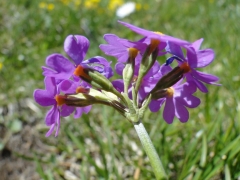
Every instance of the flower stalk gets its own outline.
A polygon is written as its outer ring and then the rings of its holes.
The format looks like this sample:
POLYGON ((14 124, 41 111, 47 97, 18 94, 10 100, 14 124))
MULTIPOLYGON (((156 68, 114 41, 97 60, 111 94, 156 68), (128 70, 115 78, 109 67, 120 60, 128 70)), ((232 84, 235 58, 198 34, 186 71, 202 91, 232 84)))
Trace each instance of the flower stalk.
POLYGON ((161 161, 157 153, 149 136, 144 126, 140 120, 139 122, 135 123, 134 122, 134 127, 136 131, 144 149, 148 157, 150 162, 153 169, 153 171, 155 175, 158 180, 163 180, 168 179, 166 173, 164 169, 161 161))

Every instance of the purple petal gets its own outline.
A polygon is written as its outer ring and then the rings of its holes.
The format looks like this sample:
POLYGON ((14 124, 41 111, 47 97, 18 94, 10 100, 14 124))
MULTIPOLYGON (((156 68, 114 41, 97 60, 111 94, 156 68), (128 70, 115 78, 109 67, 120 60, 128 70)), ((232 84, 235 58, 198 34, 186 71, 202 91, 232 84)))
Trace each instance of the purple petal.
POLYGON ((117 63, 115 66, 116 73, 122 76, 123 70, 125 68, 125 64, 121 63, 117 63))
POLYGON ((115 56, 115 57, 120 54, 126 53, 128 54, 127 48, 125 47, 120 47, 120 48, 116 46, 102 44, 102 45, 99 46, 100 49, 107 55, 111 56, 115 56))
POLYGON ((113 71, 110 65, 111 65, 111 62, 108 61, 104 58, 100 56, 96 56, 94 57, 89 59, 82 62, 83 65, 87 65, 91 67, 96 70, 107 78, 109 78, 113 76, 113 71))
POLYGON ((86 113, 85 114, 89 113, 90 109, 91 111, 92 106, 85 106, 87 107, 76 108, 76 109, 74 116, 75 120, 76 119, 82 116, 82 113, 86 113))
POLYGON ((204 39, 202 38, 198 40, 197 40, 194 42, 193 42, 191 46, 197 51, 199 50, 202 43, 204 39))
POLYGON ((61 114, 62 117, 66 117, 73 113, 75 109, 75 107, 64 105, 62 105, 60 114, 61 114))
POLYGON ((48 67, 42 67, 43 71, 43 75, 45 76, 54 77, 58 79, 66 79, 70 78, 73 73, 75 68, 73 64, 70 61, 60 54, 53 54, 49 56, 48 56, 46 60, 46 63, 48 67))
POLYGON ((197 59, 198 59, 196 67, 200 68, 204 67, 208 65, 214 60, 214 55, 215 57, 214 51, 211 49, 203 49, 205 50, 201 50, 197 52, 197 59))
POLYGON ((114 46, 117 47, 122 48, 120 47, 125 48, 125 46, 123 46, 120 40, 121 40, 117 35, 113 34, 105 34, 104 37, 105 41, 109 44, 114 46))
POLYGON ((196 52, 194 48, 192 47, 187 47, 186 49, 187 51, 187 55, 186 53, 188 64, 189 64, 191 68, 196 68, 197 66, 198 61, 196 52))
POLYGON ((174 85, 174 87, 175 91, 179 91, 181 92, 181 96, 184 95, 188 94, 192 94, 196 92, 197 89, 195 83, 191 82, 186 82, 183 84, 178 84, 174 85))
POLYGON ((56 123, 57 127, 55 134, 55 137, 57 137, 59 133, 60 127, 60 118, 58 118, 56 123))
POLYGON ((118 62, 126 63, 128 60, 129 55, 128 52, 126 53, 124 53, 118 56, 118 54, 116 57, 118 62))
POLYGON ((175 114, 175 106, 173 100, 173 98, 166 98, 166 100, 163 112, 163 117, 165 121, 169 124, 171 124, 173 121, 175 114))
POLYGON ((160 71, 162 75, 164 75, 170 72, 172 69, 170 66, 166 66, 164 63, 160 68, 160 71))
POLYGON ((51 135, 55 128, 55 124, 52 124, 49 130, 46 134, 45 136, 48 137, 51 135))
POLYGON ((33 95, 35 100, 39 105, 44 106, 50 106, 56 104, 56 101, 48 91, 44 90, 36 89, 38 90, 35 90, 33 95))
POLYGON ((178 101, 183 104, 183 105, 188 107, 191 108, 195 108, 200 105, 201 101, 200 99, 194 96, 190 95, 189 96, 184 98, 185 99, 175 99, 178 101))
POLYGON ((183 122, 183 123, 188 121, 189 117, 189 113, 185 106, 179 102, 177 101, 175 101, 175 110, 176 108, 175 113, 176 117, 182 122, 183 122))
POLYGON ((39 105, 44 106, 50 106, 56 104, 56 100, 54 98, 57 93, 57 89, 56 87, 55 80, 54 78, 46 77, 44 80, 45 85, 46 89, 47 90, 44 90, 38 89, 34 91, 33 96, 35 100, 39 105))
POLYGON ((187 81, 187 82, 191 82, 195 83, 195 84, 200 91, 204 93, 207 93, 208 91, 208 90, 204 84, 200 81, 189 75, 186 75, 187 81))
POLYGON ((89 113, 92 107, 91 105, 89 106, 82 107, 82 109, 85 114, 89 113))
POLYGON ((153 100, 151 101, 149 105, 149 109, 153 112, 155 112, 159 111, 159 110, 163 104, 165 100, 165 98, 161 98, 163 99, 153 100))
POLYGON ((65 40, 64 45, 64 49, 65 51, 69 56, 75 63, 77 65, 79 65, 84 59, 89 47, 89 41, 86 37, 78 35, 69 35, 65 40))
POLYGON ((177 102, 182 104, 183 105, 188 107, 193 108, 197 107, 200 103, 201 102, 200 99, 192 95, 195 91, 196 93, 196 85, 192 82, 187 82, 181 85, 176 88, 175 89, 175 93, 174 97, 177 102), (180 92, 181 93, 176 93, 178 92, 180 92))
POLYGON ((181 46, 186 45, 190 45, 190 42, 177 38, 171 36, 165 35, 161 35, 161 40, 167 42, 169 42, 167 41, 175 43, 181 46))
POLYGON ((63 81, 62 81, 60 85, 58 86, 60 86, 60 90, 64 93, 66 94, 71 93, 75 93, 78 86, 80 85, 79 82, 77 82, 70 80, 65 80, 63 81))
POLYGON ((146 34, 150 33, 151 34, 154 32, 150 31, 149 31, 138 27, 125 22, 119 21, 118 20, 119 23, 130 29, 135 32, 144 36, 146 36, 146 34))
POLYGON ((160 34, 152 31, 146 30, 130 24, 125 22, 119 21, 117 21, 121 24, 135 32, 139 34, 153 39, 157 39, 161 41, 161 42, 165 42, 170 41, 176 43, 180 45, 190 45, 190 43, 184 40, 183 40, 173 37, 163 34, 160 34))
POLYGON ((220 79, 216 76, 206 73, 194 70, 193 69, 192 73, 195 78, 206 83, 210 84, 211 82, 215 82, 219 80, 220 79))
POLYGON ((124 91, 124 87, 123 80, 121 79, 116 80, 112 81, 112 83, 114 87, 117 91, 122 92, 124 91))
POLYGON ((182 59, 183 61, 185 59, 181 48, 180 46, 174 43, 170 42, 167 43, 166 51, 173 55, 174 55, 182 59))
POLYGON ((81 117, 83 112, 83 109, 81 107, 77 107, 74 114, 74 118, 76 119, 81 117))
POLYGON ((56 122, 60 117, 60 115, 57 105, 54 105, 47 113, 45 118, 45 122, 47 126, 50 126, 56 122))

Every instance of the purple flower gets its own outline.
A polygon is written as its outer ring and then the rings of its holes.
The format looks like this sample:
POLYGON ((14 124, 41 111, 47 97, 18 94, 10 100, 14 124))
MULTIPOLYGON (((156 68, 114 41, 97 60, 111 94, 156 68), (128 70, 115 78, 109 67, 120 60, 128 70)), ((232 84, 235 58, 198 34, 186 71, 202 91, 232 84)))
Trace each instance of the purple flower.
MULTIPOLYGON (((80 87, 86 88, 90 88, 90 87, 87 82, 82 81, 78 82, 70 80, 63 80, 59 86, 59 87, 61 91, 62 92, 66 94, 72 94, 76 93, 77 88, 80 87)), ((76 119, 82 116, 83 113, 87 114, 91 109, 92 106, 90 105, 91 106, 80 107, 76 107, 68 106, 64 104, 62 107, 69 107, 67 108, 63 108, 61 112, 61 116, 65 117, 68 116, 74 112, 74 118, 76 119)))
POLYGON ((167 42, 171 42, 180 45, 190 45, 190 43, 184 40, 179 39, 174 37, 163 34, 163 33, 151 31, 143 29, 125 22, 119 21, 117 21, 121 24, 135 32, 145 37, 142 42, 149 43, 147 44, 153 43, 152 40, 156 40, 160 41, 159 48, 159 50, 161 50, 165 47, 167 42))
POLYGON ((110 66, 111 62, 110 64, 105 58, 98 56, 89 59, 84 61, 84 59, 89 47, 89 42, 87 38, 83 36, 77 35, 70 35, 66 37, 64 44, 64 49, 67 54, 71 59, 73 63, 63 56, 63 55, 54 53, 56 54, 49 55, 46 59, 46 63, 47 67, 42 67, 44 76, 53 77, 57 79, 55 80, 61 80, 68 79, 72 76, 75 69, 77 65, 86 65, 90 66, 104 75, 108 78, 110 78, 113 74, 113 72, 110 66))
MULTIPOLYGON (((167 52, 175 56, 172 57, 168 59, 170 60, 177 59, 180 67, 185 68, 186 70, 185 76, 188 82, 192 82, 197 86, 199 90, 205 93, 209 91, 207 89, 206 87, 202 82, 209 84, 219 85, 215 83, 215 82, 219 80, 219 78, 213 75, 201 72, 195 69, 198 68, 202 68, 210 64, 214 59, 214 51, 211 49, 207 49, 199 50, 201 44, 203 40, 204 39, 200 39, 196 41, 190 46, 185 46, 186 50, 187 50, 186 57, 184 57, 184 55, 180 46, 173 43, 169 42, 167 47, 166 48, 167 52)), ((169 64, 168 61, 167 64, 169 64)))
MULTIPOLYGON (((132 42, 126 39, 122 39, 117 36, 113 34, 105 34, 104 37, 105 41, 109 44, 102 44, 99 46, 102 51, 107 55, 116 57, 118 60, 118 62, 122 62, 123 63, 127 62, 129 55, 129 50, 130 48, 134 48, 141 52, 144 52, 147 46, 146 45, 146 44, 139 42, 132 42)), ((140 60, 142 56, 141 56, 139 52, 136 58, 140 60)))
MULTIPOLYGON (((56 126, 57 128, 55 133, 55 137, 58 135, 60 126, 60 116, 64 117, 68 116, 75 111, 75 107, 71 107, 64 104, 64 100, 59 96, 60 92, 60 85, 62 90, 69 93, 73 93, 73 91, 74 85, 67 81, 69 81, 70 80, 66 80, 59 84, 58 85, 53 77, 45 77, 44 81, 45 85, 45 89, 39 89, 35 90, 33 95, 36 102, 40 105, 45 107, 48 106, 52 106, 52 107, 47 113, 45 118, 45 122, 47 126, 51 126, 49 130, 46 134, 47 137, 51 135, 55 128, 56 126)), ((80 108, 76 108, 76 111, 74 117, 76 118, 81 116, 83 112, 88 113, 91 108, 90 106, 86 106, 88 107, 80 108)))
POLYGON ((149 105, 150 110, 153 112, 157 112, 165 102, 165 104, 163 112, 163 117, 165 121, 169 124, 171 124, 172 123, 175 116, 182 122, 187 122, 189 118, 189 114, 187 108, 185 107, 193 108, 197 107, 200 103, 200 99, 192 95, 197 90, 195 85, 191 82, 186 82, 183 84, 181 84, 181 80, 178 82, 173 86, 167 89, 166 93, 166 97, 155 100, 152 100, 149 105))

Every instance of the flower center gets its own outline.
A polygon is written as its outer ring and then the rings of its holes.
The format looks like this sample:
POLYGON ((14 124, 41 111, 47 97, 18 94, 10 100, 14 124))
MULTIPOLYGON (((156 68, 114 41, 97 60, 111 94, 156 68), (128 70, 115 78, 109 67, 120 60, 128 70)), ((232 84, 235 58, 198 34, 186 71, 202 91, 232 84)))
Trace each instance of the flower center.
POLYGON ((185 62, 180 65, 180 69, 182 69, 184 73, 187 73, 191 71, 191 69, 188 63, 186 62, 185 62))
POLYGON ((151 39, 151 42, 149 46, 150 47, 149 50, 148 55, 149 55, 157 48, 160 43, 161 42, 157 39, 151 39))
POLYGON ((58 106, 62 106, 60 105, 66 104, 65 97, 66 96, 60 95, 56 95, 55 98, 56 101, 58 106))
POLYGON ((80 86, 78 88, 77 86, 76 93, 89 93, 90 89, 80 86))
POLYGON ((84 68, 83 66, 79 65, 78 65, 75 70, 74 72, 74 76, 75 75, 84 79, 91 81, 91 77, 87 74, 87 72, 84 68))
POLYGON ((173 97, 174 93, 174 88, 173 87, 169 87, 168 89, 167 87, 167 91, 166 94, 167 92, 167 97, 173 97))
POLYGON ((157 31, 153 33, 160 35, 164 35, 162 32, 157 31))
POLYGON ((130 59, 135 59, 139 51, 137 50, 139 49, 133 48, 128 48, 129 55, 130 59))

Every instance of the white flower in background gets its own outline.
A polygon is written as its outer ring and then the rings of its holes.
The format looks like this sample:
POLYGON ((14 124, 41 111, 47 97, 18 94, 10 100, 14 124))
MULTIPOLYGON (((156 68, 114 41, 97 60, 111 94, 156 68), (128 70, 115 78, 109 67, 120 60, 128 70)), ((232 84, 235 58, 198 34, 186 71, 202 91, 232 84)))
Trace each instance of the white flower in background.
POLYGON ((116 14, 119 18, 123 18, 129 15, 134 12, 136 8, 136 4, 133 2, 128 2, 124 4, 117 9, 116 14))

